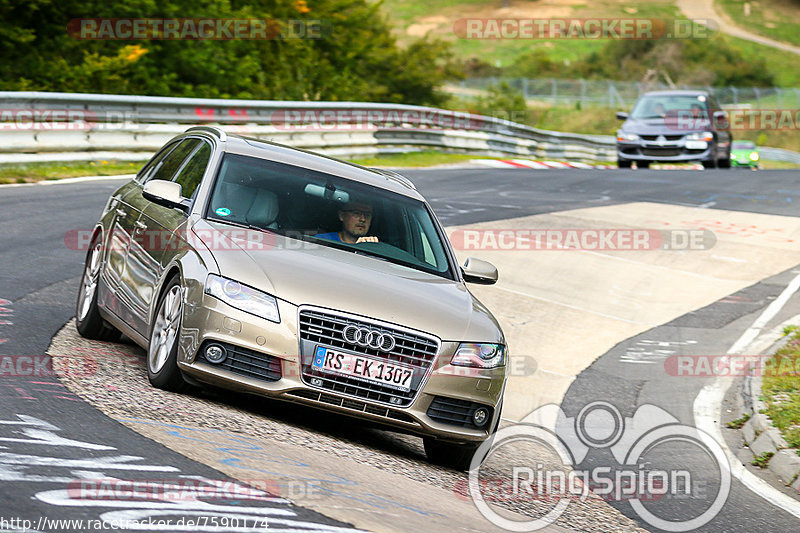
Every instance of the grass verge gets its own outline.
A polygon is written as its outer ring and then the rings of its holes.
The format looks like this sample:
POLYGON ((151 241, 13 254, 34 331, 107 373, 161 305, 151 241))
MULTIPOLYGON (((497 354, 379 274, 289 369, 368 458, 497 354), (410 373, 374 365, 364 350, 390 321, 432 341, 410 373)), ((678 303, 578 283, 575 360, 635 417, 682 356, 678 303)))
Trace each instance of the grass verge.
POLYGON ((427 150, 426 151, 376 156, 350 159, 351 162, 364 166, 371 167, 424 167, 445 164, 451 164, 465 162, 473 159, 485 157, 472 154, 450 153, 427 150))
POLYGON ((781 432, 784 438, 791 447, 800 448, 800 332, 795 331, 787 344, 777 351, 775 355, 766 362, 762 385, 762 392, 763 400, 767 407, 765 413, 781 432))
POLYGON ((143 162, 113 161, 102 160, 94 162, 32 163, 0 166, 0 184, 19 183, 28 183, 46 180, 55 180, 74 177, 91 176, 107 176, 136 173, 143 166, 143 162))

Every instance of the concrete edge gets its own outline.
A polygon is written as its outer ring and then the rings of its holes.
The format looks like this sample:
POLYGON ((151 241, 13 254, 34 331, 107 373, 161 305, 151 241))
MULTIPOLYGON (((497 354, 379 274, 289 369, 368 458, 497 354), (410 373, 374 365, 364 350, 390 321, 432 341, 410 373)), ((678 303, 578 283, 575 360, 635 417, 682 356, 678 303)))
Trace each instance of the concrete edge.
MULTIPOLYGON (((766 453, 772 453, 766 467, 781 479, 785 485, 800 491, 800 456, 797 448, 791 448, 783 438, 780 432, 772 423, 771 419, 761 412, 766 409, 766 404, 761 400, 762 376, 751 373, 744 379, 738 395, 737 403, 743 415, 748 413, 751 417, 741 428, 745 442, 754 458, 766 453)), ((789 341, 792 335, 786 335, 771 344, 764 354, 772 355, 789 341)), ((795 324, 800 319, 800 314, 786 321, 777 327, 782 330, 785 325, 795 324)))

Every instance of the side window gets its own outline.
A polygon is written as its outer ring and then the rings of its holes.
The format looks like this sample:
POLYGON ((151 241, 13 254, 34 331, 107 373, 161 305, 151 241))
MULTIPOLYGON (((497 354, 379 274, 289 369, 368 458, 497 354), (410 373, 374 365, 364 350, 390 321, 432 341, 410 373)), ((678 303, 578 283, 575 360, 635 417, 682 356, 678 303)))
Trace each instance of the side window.
POLYGON ((182 188, 182 196, 188 198, 192 198, 198 187, 204 174, 212 153, 211 148, 209 144, 201 141, 200 145, 195 151, 188 161, 184 164, 174 181, 180 184, 182 188))
POLYGON ((171 181, 176 172, 180 168, 182 163, 186 158, 196 147, 201 141, 198 139, 187 139, 182 142, 164 158, 160 165, 153 174, 151 179, 157 179, 171 181))
POLYGON ((150 178, 152 174, 158 167, 160 163, 179 143, 175 142, 167 146, 155 155, 137 175, 137 179, 140 183, 144 183, 150 178))

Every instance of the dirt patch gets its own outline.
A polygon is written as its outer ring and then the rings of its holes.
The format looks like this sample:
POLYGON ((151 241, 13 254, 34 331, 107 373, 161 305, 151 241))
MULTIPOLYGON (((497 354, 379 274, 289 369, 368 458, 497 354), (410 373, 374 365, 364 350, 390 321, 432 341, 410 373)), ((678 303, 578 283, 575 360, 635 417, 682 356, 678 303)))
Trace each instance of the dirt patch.
POLYGON ((492 18, 534 18, 538 19, 568 17, 573 14, 573 6, 586 5, 586 0, 562 0, 536 1, 521 0, 510 2, 508 7, 503 7, 501 2, 493 2, 485 4, 469 4, 449 7, 434 15, 419 18, 416 22, 406 28, 407 35, 414 37, 420 37, 430 32, 439 35, 452 34, 453 25, 458 19, 467 18, 487 19, 492 18))

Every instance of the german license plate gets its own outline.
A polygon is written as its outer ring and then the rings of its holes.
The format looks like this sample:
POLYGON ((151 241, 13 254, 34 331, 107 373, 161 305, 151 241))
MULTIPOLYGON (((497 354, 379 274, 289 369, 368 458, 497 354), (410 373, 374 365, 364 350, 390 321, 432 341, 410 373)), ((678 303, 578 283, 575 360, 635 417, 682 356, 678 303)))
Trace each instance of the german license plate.
POLYGON ((406 392, 410 391, 411 383, 415 368, 409 366, 383 361, 360 355, 352 354, 323 347, 316 347, 312 367, 323 372, 342 375, 368 382, 382 385, 406 392))

